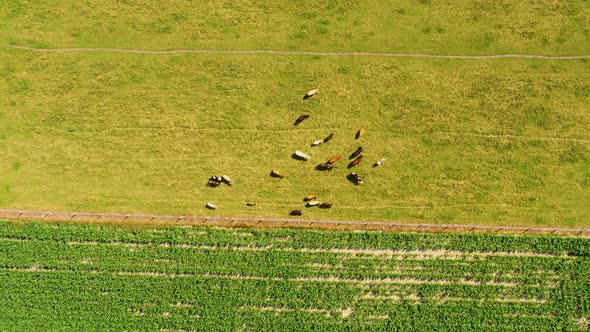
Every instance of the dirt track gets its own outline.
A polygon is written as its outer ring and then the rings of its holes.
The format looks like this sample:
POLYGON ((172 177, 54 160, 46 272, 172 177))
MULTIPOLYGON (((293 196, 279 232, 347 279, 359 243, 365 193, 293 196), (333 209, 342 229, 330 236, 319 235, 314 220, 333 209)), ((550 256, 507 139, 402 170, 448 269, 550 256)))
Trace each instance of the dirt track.
POLYGON ((287 55, 303 55, 326 56, 348 56, 371 57, 398 57, 421 58, 463 59, 501 59, 505 58, 528 59, 565 60, 590 59, 590 55, 579 55, 561 56, 539 55, 515 54, 479 55, 455 55, 433 54, 407 53, 391 53, 369 52, 330 52, 308 51, 259 50, 197 50, 193 49, 161 50, 127 49, 119 48, 37 48, 22 46, 11 45, 10 48, 40 52, 104 52, 127 53, 150 54, 186 54, 190 53, 197 54, 264 54, 287 55))
POLYGON ((515 234, 538 234, 576 236, 590 236, 590 228, 524 227, 472 225, 444 224, 417 224, 409 222, 397 221, 349 221, 327 220, 309 220, 297 218, 278 218, 195 216, 184 216, 132 214, 105 213, 36 211, 9 209, 0 209, 0 219, 25 220, 62 221, 115 224, 164 226, 168 225, 236 227, 277 228, 303 228, 341 230, 369 230, 393 232, 401 232, 462 233, 515 234))

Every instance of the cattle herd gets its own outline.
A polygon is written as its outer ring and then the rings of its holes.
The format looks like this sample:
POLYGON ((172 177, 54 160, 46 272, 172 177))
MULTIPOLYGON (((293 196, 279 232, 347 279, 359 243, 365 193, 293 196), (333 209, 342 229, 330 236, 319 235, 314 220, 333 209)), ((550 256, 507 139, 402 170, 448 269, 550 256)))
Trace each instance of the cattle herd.
MULTIPOLYGON (((317 195, 309 195, 304 198, 305 207, 318 207, 324 209, 331 208, 334 204, 325 202, 320 202, 317 195)), ((223 183, 229 186, 233 184, 232 180, 226 175, 219 176, 215 175, 208 179, 207 186, 212 187, 216 187, 223 183)), ((324 171, 328 171, 333 169, 335 163, 343 158, 341 155, 334 155, 328 160, 317 165, 315 170, 324 171)), ((349 156, 350 163, 348 165, 349 169, 357 165, 362 161, 364 157, 363 153, 364 149, 360 146, 349 156)), ((353 171, 345 177, 357 186, 363 183, 360 176, 353 171)), ((293 153, 292 158, 305 161, 309 160, 310 156, 299 150, 297 150, 293 153)), ((332 133, 322 140, 317 140, 312 143, 311 148, 330 141, 334 137, 334 133, 332 133)), ((303 98, 304 100, 308 99, 317 94, 320 86, 307 92, 303 98)), ((285 174, 275 169, 271 169, 270 176, 276 178, 284 178, 285 174)), ((303 114, 296 119, 293 125, 297 126, 302 122, 311 116, 308 114, 303 114)), ((358 139, 365 134, 367 128, 363 127, 355 133, 355 139, 358 139)), ((297 208, 288 213, 292 216, 300 216, 304 213, 297 208)), ((218 207, 209 201, 205 208, 216 210, 218 207)), ((381 166, 386 159, 382 158, 373 164, 373 167, 381 166)), ((255 202, 247 202, 246 206, 256 206, 255 202)))

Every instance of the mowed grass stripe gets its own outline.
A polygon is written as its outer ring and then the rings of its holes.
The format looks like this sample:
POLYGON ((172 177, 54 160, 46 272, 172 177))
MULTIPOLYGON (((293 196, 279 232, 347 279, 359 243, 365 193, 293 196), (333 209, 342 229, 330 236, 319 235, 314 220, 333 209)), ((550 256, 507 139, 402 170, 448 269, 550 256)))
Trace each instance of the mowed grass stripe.
POLYGON ((240 55, 222 56, 164 55, 156 58, 139 55, 78 54, 41 54, 12 50, 0 53, 4 61, 2 92, 9 96, 3 100, 2 145, 0 205, 6 208, 199 215, 286 217, 289 210, 303 206, 302 198, 315 192, 322 200, 336 205, 331 210, 305 209, 306 217, 319 219, 394 220, 445 223, 584 227, 589 217, 588 198, 590 151, 582 133, 590 132, 590 121, 585 110, 590 98, 584 79, 589 68, 585 61, 563 62, 528 60, 481 61, 477 63, 455 60, 431 60, 291 57, 267 58, 240 55), (361 144, 366 150, 366 160, 353 169, 366 180, 363 186, 354 186, 344 178, 350 172, 342 160, 332 172, 318 172, 314 166, 336 154, 348 155, 361 144), (236 182, 233 187, 205 188, 206 179, 216 173, 229 175, 236 182), (311 155, 310 163, 300 162, 289 158, 297 148, 311 155), (303 102, 302 93, 320 84, 320 94, 303 102), (309 144, 334 132, 334 139, 313 149, 309 144), (506 136, 490 138, 440 132, 477 133, 506 136), (288 175, 280 180, 268 177, 271 167, 288 175), (305 112, 312 116, 296 128, 292 121, 305 112), (367 126, 367 134, 357 142, 353 136, 361 126, 367 126), (203 208, 209 200, 221 207, 214 213, 203 208), (386 156, 387 162, 378 169, 370 168, 373 162, 386 156), (244 206, 248 200, 269 204, 251 208, 244 206), (573 138, 568 141, 543 139, 556 137, 573 138))
POLYGON ((65 327, 88 328, 90 323, 99 329, 160 328, 224 330, 239 328, 245 324, 254 329, 284 330, 279 326, 333 330, 338 326, 357 331, 362 325, 374 328, 417 326, 419 331, 437 328, 463 329, 457 323, 492 328, 507 326, 529 329, 536 324, 542 329, 573 329, 589 310, 582 303, 586 293, 588 239, 532 236, 502 236, 393 234, 373 232, 336 232, 281 230, 249 230, 193 228, 136 228, 122 229, 111 226, 2 222, 0 229, 3 238, 0 259, 0 281, 7 289, 7 296, 2 301, 0 327, 8 329, 25 329, 33 326, 59 329, 65 327), (349 250, 362 244, 367 252, 372 249, 393 252, 417 246, 412 252, 437 252, 442 249, 461 252, 466 255, 459 259, 425 259, 419 255, 387 256, 364 253, 329 252, 333 249, 349 250), (216 247, 225 242, 233 242, 256 248, 254 252, 216 247), (541 256, 520 256, 490 255, 497 250, 498 255, 508 252, 537 254, 541 256), (297 248, 299 252, 281 251, 269 244, 284 245, 286 250, 297 248), (488 256, 478 256, 478 252, 493 247, 488 256), (196 240, 211 247, 193 248, 196 240), (545 253, 568 253, 568 256, 544 256, 545 253), (327 248, 326 244, 339 245, 335 248, 327 248), (81 238, 86 244, 72 242, 81 238))

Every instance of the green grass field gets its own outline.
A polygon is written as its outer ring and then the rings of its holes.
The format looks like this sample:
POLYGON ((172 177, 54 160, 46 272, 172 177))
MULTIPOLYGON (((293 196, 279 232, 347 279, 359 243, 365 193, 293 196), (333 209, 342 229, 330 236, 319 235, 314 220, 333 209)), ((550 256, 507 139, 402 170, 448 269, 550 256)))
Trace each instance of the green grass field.
POLYGON ((255 55, 140 55, 97 53, 71 54, 43 54, 5 49, 0 55, 1 100, 0 145, 0 205, 9 208, 255 216, 286 216, 289 210, 303 206, 302 198, 313 192, 336 206, 330 210, 305 209, 306 218, 400 220, 511 225, 589 226, 590 214, 590 117, 587 110, 590 103, 590 64, 586 61, 502 60, 434 60, 255 55), (367 183, 357 187, 346 180, 346 161, 340 161, 332 172, 318 172, 313 167, 335 154, 349 155, 360 144, 366 149, 366 160, 354 169, 367 183), (213 174, 227 174, 235 180, 234 187, 205 188, 206 179, 213 174), (310 162, 295 161, 289 157, 298 148, 313 156, 310 162), (329 143, 312 148, 308 144, 333 132, 336 136, 329 143), (301 96, 318 83, 322 92, 305 102, 301 96), (273 179, 267 174, 275 167, 288 175, 285 179, 273 179), (302 112, 312 117, 295 128, 293 122, 302 112), (361 126, 367 126, 367 134, 356 142, 353 135, 361 126), (388 159, 382 168, 373 169, 370 164, 383 156, 388 159), (221 207, 213 213, 203 208, 208 200, 221 207), (246 200, 259 203, 255 208, 245 207, 246 200))
POLYGON ((555 237, 398 234, 387 233, 195 228, 160 228, 126 229, 92 225, 29 223, 0 221, 0 283, 3 288, 0 306, 0 330, 71 330, 250 331, 309 330, 322 331, 345 330, 386 330, 411 329, 415 331, 451 330, 456 331, 490 330, 499 331, 587 331, 590 312, 590 244, 588 239, 555 237))
POLYGON ((22 0, 2 0, 0 8, 0 31, 5 30, 0 36, 8 43, 41 47, 113 47, 159 49, 183 48, 224 49, 273 49, 339 51, 385 51, 390 52, 472 54, 505 53, 560 54, 587 54, 590 50, 590 5, 584 0, 557 1, 549 0, 526 1, 516 0, 491 1, 452 0, 373 1, 364 0, 296 1, 282 1, 264 0, 254 3, 245 0, 231 1, 126 1, 107 0, 98 2, 83 2, 70 0, 26 2, 22 0))

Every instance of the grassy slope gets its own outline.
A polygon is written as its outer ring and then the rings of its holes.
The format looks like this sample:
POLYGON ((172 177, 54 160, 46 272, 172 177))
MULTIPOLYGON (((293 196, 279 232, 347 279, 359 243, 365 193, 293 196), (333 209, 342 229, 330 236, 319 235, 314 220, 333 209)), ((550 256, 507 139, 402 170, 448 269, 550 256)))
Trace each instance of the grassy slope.
POLYGON ((551 54, 590 54, 590 6, 587 1, 579 0, 570 1, 536 0, 475 1, 469 0, 371 1, 367 0, 289 1, 262 0, 253 5, 251 1, 201 1, 197 3, 187 0, 163 1, 123 1, 109 0, 97 2, 67 0, 46 2, 27 2, 20 0, 1 0, 0 17, 5 16, 4 31, 0 36, 7 43, 45 47, 114 47, 160 49, 180 48, 227 49, 269 49, 413 52, 463 54, 514 53, 551 54))
POLYGON ((4 288, 0 303, 0 327, 4 330, 125 330, 129 329, 238 330, 391 330, 412 328, 417 331, 448 330, 540 331, 549 330, 583 330, 590 313, 588 301, 589 270, 588 239, 495 236, 358 233, 281 230, 235 230, 190 228, 150 229, 125 229, 89 225, 0 222, 0 282, 4 288))
POLYGON ((41 54, 5 50, 0 53, 0 94, 8 97, 0 99, 0 203, 1 207, 192 214, 207 214, 202 205, 211 200, 222 208, 215 214, 285 216, 290 209, 302 206, 301 198, 313 192, 337 206, 330 210, 306 210, 307 218, 393 219, 459 223, 588 226, 590 218, 590 119, 587 106, 590 102, 590 64, 586 61, 493 60, 483 61, 251 56, 175 55, 163 56, 111 54, 41 54), (366 148, 367 159, 355 170, 366 179, 366 184, 357 188, 345 180, 345 161, 330 173, 314 171, 314 166, 334 154, 349 155, 360 143, 366 148), (209 175, 224 173, 234 177, 234 187, 204 188, 209 175), (304 163, 289 157, 296 148, 312 154, 312 161, 304 163), (304 102, 301 95, 317 83, 323 86, 319 95, 304 102), (311 149, 308 144, 335 131, 335 138, 327 144, 311 149), (291 124, 303 112, 311 113, 312 117, 297 128, 291 124), (267 176, 272 167, 289 175, 280 181, 267 176), (366 136, 356 143, 352 135, 362 126, 369 128, 366 136), (378 158, 387 157, 386 165, 374 170, 369 165, 378 158), (585 142, 551 139, 556 137, 585 139, 585 142), (259 203, 254 209, 244 207, 246 200, 259 203), (517 135, 501 137, 487 135, 517 135))

